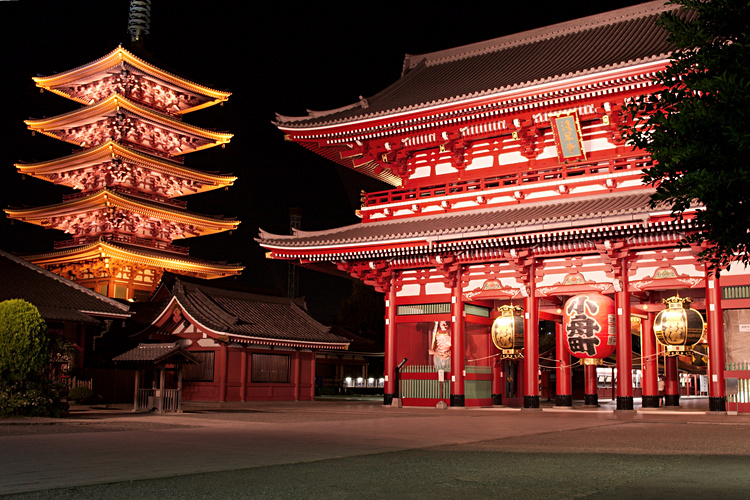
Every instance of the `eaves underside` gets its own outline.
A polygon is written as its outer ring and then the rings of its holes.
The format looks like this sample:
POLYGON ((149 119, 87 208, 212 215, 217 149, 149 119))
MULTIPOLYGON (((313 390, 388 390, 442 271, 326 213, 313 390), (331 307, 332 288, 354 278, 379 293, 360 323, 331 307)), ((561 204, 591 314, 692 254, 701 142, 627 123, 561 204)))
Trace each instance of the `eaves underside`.
POLYGON ((35 173, 48 175, 57 172, 77 169, 80 163, 109 161, 113 155, 145 167, 165 173, 179 172, 183 176, 203 181, 208 180, 224 183, 237 181, 237 177, 230 174, 222 174, 194 169, 168 159, 150 155, 133 149, 110 140, 94 148, 81 150, 67 156, 46 161, 29 163, 18 163, 14 165, 20 170, 31 175, 35 173))
POLYGON ((102 252, 107 256, 112 256, 135 261, 148 265, 170 269, 190 269, 197 272, 218 273, 224 274, 229 273, 237 274, 243 270, 243 266, 236 264, 225 264, 197 259, 178 254, 132 245, 118 244, 101 240, 90 244, 72 248, 36 254, 22 255, 23 259, 36 264, 74 263, 81 260, 101 258, 102 252))

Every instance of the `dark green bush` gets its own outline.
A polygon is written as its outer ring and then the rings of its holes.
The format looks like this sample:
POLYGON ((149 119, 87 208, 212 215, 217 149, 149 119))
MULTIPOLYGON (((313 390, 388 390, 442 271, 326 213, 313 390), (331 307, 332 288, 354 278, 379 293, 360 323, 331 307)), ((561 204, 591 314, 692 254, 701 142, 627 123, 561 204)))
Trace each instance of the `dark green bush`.
POLYGON ((62 402, 62 394, 67 391, 66 387, 52 382, 45 378, 38 378, 34 380, 17 381, 11 384, 0 386, 0 416, 4 417, 11 416, 39 416, 58 417, 66 415, 69 407, 67 403, 62 402))
POLYGON ((21 299, 13 299, 0 302, 0 379, 8 383, 27 379, 40 373, 49 362, 49 341, 46 323, 35 306, 21 299))

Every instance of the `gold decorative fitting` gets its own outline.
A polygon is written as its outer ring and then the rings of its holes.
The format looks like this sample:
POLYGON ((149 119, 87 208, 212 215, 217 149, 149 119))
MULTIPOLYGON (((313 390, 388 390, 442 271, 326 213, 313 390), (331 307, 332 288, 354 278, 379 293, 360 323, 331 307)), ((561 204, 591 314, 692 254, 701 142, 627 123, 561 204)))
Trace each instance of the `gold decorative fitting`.
POLYGON ((582 358, 582 361, 583 365, 587 365, 598 366, 603 364, 603 358, 582 358))
POLYGON ((518 140, 519 136, 517 131, 513 131, 512 134, 513 141, 514 140, 518 140))
POLYGON ((608 115, 604 115, 602 119, 602 123, 605 125, 609 125, 610 122, 609 117, 608 115))

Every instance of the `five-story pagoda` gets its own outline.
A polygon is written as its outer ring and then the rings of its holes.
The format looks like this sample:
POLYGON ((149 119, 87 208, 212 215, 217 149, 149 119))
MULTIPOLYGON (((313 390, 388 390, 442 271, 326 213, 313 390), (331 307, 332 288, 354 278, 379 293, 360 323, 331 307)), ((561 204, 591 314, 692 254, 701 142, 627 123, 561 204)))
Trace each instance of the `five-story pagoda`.
POLYGON ((46 77, 33 78, 37 86, 82 104, 81 108, 55 117, 25 121, 29 129, 82 148, 68 156, 38 163, 23 163, 15 165, 20 173, 73 188, 79 192, 64 197, 63 202, 43 207, 5 210, 11 218, 63 231, 73 238, 57 242, 53 251, 23 257, 31 262, 111 297, 140 300, 147 298, 159 282, 163 271, 209 279, 239 274, 244 267, 189 258, 187 247, 173 245, 174 240, 236 229, 240 220, 187 212, 185 202, 174 198, 230 186, 237 177, 199 171, 185 166, 183 155, 229 142, 233 134, 216 132, 183 123, 183 114, 226 101, 231 93, 205 87, 159 69, 120 46, 100 59, 74 69, 46 77))

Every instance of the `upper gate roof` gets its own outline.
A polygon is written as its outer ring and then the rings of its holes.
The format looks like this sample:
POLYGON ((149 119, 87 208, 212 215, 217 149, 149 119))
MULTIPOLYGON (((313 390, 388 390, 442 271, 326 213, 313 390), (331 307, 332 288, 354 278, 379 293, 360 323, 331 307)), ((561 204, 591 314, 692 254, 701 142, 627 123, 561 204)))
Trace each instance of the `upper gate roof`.
POLYGON ((664 6, 664 0, 656 0, 651 2, 469 45, 421 55, 406 55, 401 78, 378 94, 341 108, 324 111, 308 111, 308 116, 294 117, 277 115, 277 125, 281 128, 308 128, 325 125, 350 122, 474 98, 587 74, 658 60, 666 60, 673 48, 667 41, 667 33, 654 23, 663 12, 678 9, 673 5, 664 6))

